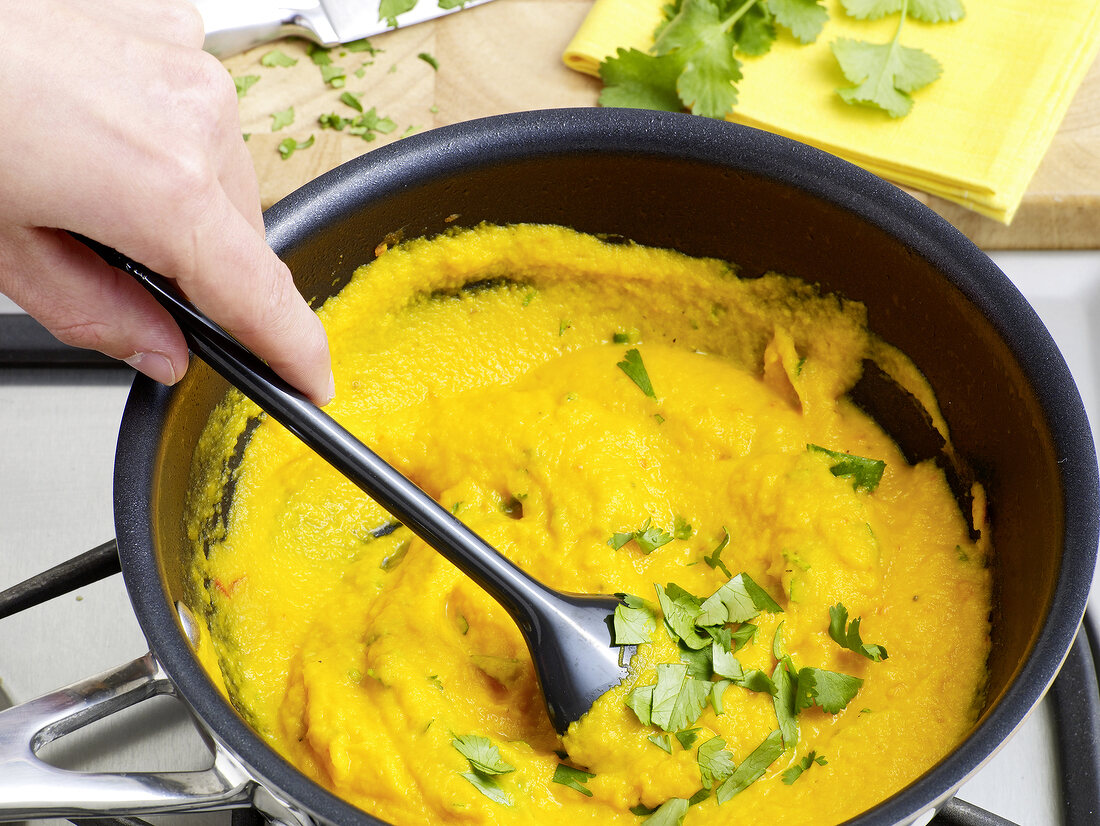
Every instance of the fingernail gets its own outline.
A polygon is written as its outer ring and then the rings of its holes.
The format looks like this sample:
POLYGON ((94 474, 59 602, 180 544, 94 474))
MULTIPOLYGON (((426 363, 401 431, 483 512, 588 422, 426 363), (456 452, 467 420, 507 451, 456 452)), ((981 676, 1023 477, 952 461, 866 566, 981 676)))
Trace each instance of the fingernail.
POLYGON ((327 392, 327 396, 321 406, 324 406, 334 399, 336 391, 334 374, 330 371, 328 391, 327 392))
POLYGON ((165 355, 154 351, 137 353, 122 360, 129 366, 158 382, 170 386, 176 384, 177 378, 172 363, 165 355))

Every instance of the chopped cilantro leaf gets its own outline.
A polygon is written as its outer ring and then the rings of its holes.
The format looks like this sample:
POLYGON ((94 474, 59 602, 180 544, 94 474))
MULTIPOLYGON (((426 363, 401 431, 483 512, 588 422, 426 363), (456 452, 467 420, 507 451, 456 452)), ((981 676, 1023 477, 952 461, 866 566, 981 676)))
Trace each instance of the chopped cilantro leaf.
POLYGON ((661 529, 650 525, 647 519, 647 524, 639 531, 635 533, 634 538, 641 549, 647 554, 671 541, 674 537, 661 529))
POLYGON ((807 449, 814 452, 823 454, 834 462, 830 466, 830 471, 834 476, 849 478, 853 486, 857 490, 872 492, 877 488, 885 468, 885 462, 831 450, 814 444, 808 444, 807 449))
POLYGON ((776 688, 776 692, 773 698, 773 704, 782 738, 784 747, 789 748, 794 746, 799 740, 799 726, 797 716, 798 711, 795 707, 797 688, 796 680, 797 676, 792 667, 789 658, 785 658, 778 663, 772 674, 772 681, 776 688))
POLYGON ((333 129, 338 131, 342 130, 352 122, 350 118, 345 118, 334 113, 321 114, 318 118, 318 123, 322 129, 333 129))
POLYGON ((761 612, 782 613, 782 608, 746 573, 742 572, 731 579, 701 604, 702 612, 698 622, 705 625, 715 625, 727 622, 736 623, 745 622, 755 617, 761 612))
POLYGON ((379 115, 375 107, 371 107, 363 116, 356 121, 357 125, 361 125, 367 129, 379 132, 379 133, 388 134, 396 129, 396 122, 386 116, 379 115))
POLYGON ((696 805, 709 798, 710 794, 710 789, 701 788, 692 795, 688 800, 689 807, 696 805))
POLYGON ((712 685, 709 681, 698 680, 687 675, 687 665, 677 663, 659 663, 657 667, 657 683, 653 688, 651 722, 666 731, 672 732, 690 727, 694 724, 702 712, 708 700, 712 685))
POLYGON ((802 667, 797 674, 796 693, 796 708, 800 710, 816 704, 829 714, 838 714, 854 698, 863 684, 863 680, 853 676, 818 668, 802 667))
POLYGON ((260 59, 261 65, 267 67, 290 67, 296 65, 298 60, 289 56, 280 50, 274 49, 264 54, 260 59))
POLYGON ((702 680, 709 680, 714 673, 714 666, 711 646, 707 646, 700 649, 692 649, 681 642, 678 644, 680 661, 687 665, 689 676, 702 680))
POLYGON ((709 791, 715 784, 720 784, 732 775, 736 768, 732 754, 725 749, 726 742, 720 737, 713 737, 700 745, 697 751, 697 759, 703 787, 709 791))
POLYGON ((742 623, 736 630, 732 632, 731 638, 732 646, 731 650, 735 653, 747 644, 754 641, 758 628, 757 626, 751 623, 742 623))
POLYGON ((691 649, 701 649, 709 645, 710 639, 700 634, 695 626, 701 612, 700 600, 674 583, 668 583, 664 588, 656 583, 655 588, 658 595, 658 601, 662 610, 666 627, 673 637, 680 640, 691 649))
POLYGON ((724 679, 712 683, 710 701, 716 714, 724 714, 724 709, 723 699, 725 691, 732 685, 732 680, 724 679))
POLYGON ((650 641, 652 633, 656 628, 656 613, 654 608, 643 599, 632 595, 622 595, 623 603, 615 608, 613 621, 614 645, 642 644, 650 641))
POLYGON ((332 61, 329 48, 324 47, 314 43, 310 43, 307 49, 307 53, 313 63, 318 66, 330 65, 332 61))
POLYGON ((471 768, 483 775, 494 775, 508 773, 514 771, 515 767, 503 760, 497 747, 488 738, 478 735, 452 735, 452 745, 469 761, 471 768))
POLYGON ((379 4, 378 21, 384 21, 389 27, 396 28, 398 25, 396 18, 400 15, 411 10, 415 7, 417 0, 382 0, 379 4))
POLYGON ((683 823, 689 807, 688 800, 680 798, 671 798, 664 803, 652 814, 642 821, 650 826, 678 826, 683 823))
POLYGON ((676 733, 675 735, 684 750, 690 749, 697 739, 701 728, 691 728, 676 733))
POLYGON ((712 664, 713 672, 718 676, 736 681, 744 678, 744 672, 739 662, 732 653, 724 649, 716 640, 712 645, 712 664))
POLYGON ((277 131, 293 123, 295 118, 294 106, 291 106, 284 110, 277 112, 271 114, 272 122, 271 131, 277 131))
POLYGON ((795 782, 803 773, 811 768, 815 762, 821 766, 827 765, 827 760, 822 756, 818 756, 815 751, 811 751, 799 761, 799 762, 787 769, 782 774, 782 779, 783 783, 789 785, 795 782))
POLYGON ((475 771, 461 773, 462 777, 472 784, 479 792, 500 805, 512 806, 513 802, 511 797, 499 784, 494 777, 485 775, 475 771))
POLYGON ((727 529, 723 528, 724 534, 723 538, 713 550, 710 555, 704 556, 704 561, 713 569, 720 569, 728 577, 732 577, 730 570, 721 559, 721 553, 728 545, 731 540, 727 529))
POLYGON ((719 804, 724 803, 745 789, 762 776, 768 768, 784 751, 781 732, 776 729, 755 749, 717 789, 716 794, 719 804))
POLYGON ((667 734, 655 735, 650 735, 647 739, 652 743, 660 748, 668 754, 672 754, 672 742, 671 735, 667 734))
POLYGON ((777 688, 774 682, 764 671, 757 669, 751 669, 744 672, 741 679, 732 681, 734 684, 746 689, 758 693, 766 693, 773 696, 777 694, 777 688))
POLYGON ((567 786, 589 797, 593 795, 592 791, 588 789, 585 783, 597 775, 559 762, 552 778, 552 782, 567 786))
POLYGON ((645 395, 653 399, 657 398, 650 379, 639 352, 636 348, 631 348, 626 353, 623 361, 617 363, 618 367, 642 390, 645 395))
POLYGON ((361 113, 364 111, 360 100, 361 94, 357 94, 350 91, 345 91, 340 96, 340 101, 352 108, 361 113))
POLYGON ((346 71, 341 67, 334 64, 326 64, 320 66, 322 80, 334 88, 340 88, 344 86, 346 82, 346 71))
POLYGON ((635 714, 643 725, 652 725, 652 708, 655 685, 636 686, 625 698, 625 704, 633 710, 635 714))
POLYGON ((842 603, 838 603, 829 609, 830 618, 829 633, 831 638, 841 647, 862 655, 875 662, 880 662, 889 658, 886 649, 882 645, 867 644, 862 641, 859 629, 861 618, 857 618, 848 623, 848 612, 842 603))
POLYGON ((364 38, 359 40, 354 41, 344 44, 344 49, 349 52, 354 53, 366 52, 372 55, 384 50, 375 48, 368 38, 364 38))
POLYGON ((637 530, 629 533, 615 532, 606 544, 616 550, 620 549, 633 539, 640 549, 647 554, 672 541, 673 536, 663 530, 652 525, 652 518, 647 518, 644 524, 637 530))
POLYGON ((286 138, 281 141, 278 146, 278 150, 283 160, 288 159, 295 151, 311 147, 314 143, 314 136, 312 135, 304 141, 298 141, 291 137, 286 138))
POLYGON ((673 538, 680 540, 689 540, 693 534, 693 530, 692 525, 685 520, 682 516, 678 515, 674 517, 673 538))
POLYGON ((610 547, 617 550, 624 546, 634 538, 634 533, 632 532, 628 533, 618 532, 613 534, 611 538, 606 542, 610 547))
POLYGON ((237 76, 233 78, 238 98, 245 96, 250 88, 261 79, 259 75, 246 75, 242 76, 237 76))

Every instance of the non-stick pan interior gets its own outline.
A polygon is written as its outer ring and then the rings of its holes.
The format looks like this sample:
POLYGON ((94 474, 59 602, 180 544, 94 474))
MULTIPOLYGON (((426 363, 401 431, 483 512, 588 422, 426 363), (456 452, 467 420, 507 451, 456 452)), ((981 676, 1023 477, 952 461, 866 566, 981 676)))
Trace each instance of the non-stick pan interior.
MULTIPOLYGON (((437 130, 373 152, 319 179, 268 211, 269 240, 293 271, 304 294, 318 304, 344 284, 357 266, 371 259, 378 244, 486 222, 546 222, 734 261, 747 276, 771 270, 797 276, 867 304, 872 329, 914 359, 936 391, 956 445, 988 492, 992 515, 996 586, 987 728, 996 729, 957 752, 954 766, 925 791, 860 822, 895 822, 898 806, 927 805, 979 764, 1036 703, 1067 650, 1083 606, 1096 548, 1095 457, 1080 401, 1055 346, 1022 297, 984 256, 944 222, 898 190, 838 160, 774 136, 688 117, 594 109, 517 115, 437 130)), ((121 472, 122 493, 147 504, 124 506, 149 523, 159 569, 140 559, 143 527, 127 542, 119 530, 131 593, 150 642, 178 649, 178 633, 168 617, 172 600, 183 598, 189 546, 181 526, 188 471, 199 430, 225 386, 202 367, 170 394, 140 382, 130 406, 163 426, 164 438, 144 460, 152 483, 121 472)), ((193 662, 165 664, 191 704, 210 705, 212 698, 193 662)), ((253 765, 276 766, 257 743, 233 743, 253 765)), ((229 718, 221 707, 209 710, 216 721, 229 718)))

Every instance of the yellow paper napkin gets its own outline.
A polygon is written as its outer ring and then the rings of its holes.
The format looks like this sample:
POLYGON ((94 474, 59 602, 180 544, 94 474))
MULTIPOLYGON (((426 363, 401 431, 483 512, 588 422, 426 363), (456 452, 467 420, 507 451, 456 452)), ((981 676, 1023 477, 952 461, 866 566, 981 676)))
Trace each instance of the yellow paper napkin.
MULTIPOLYGON (((828 45, 839 36, 884 43, 893 38, 898 18, 896 14, 875 22, 847 18, 839 0, 826 0, 830 19, 815 44, 800 45, 782 29, 769 54, 756 58, 741 57, 744 77, 739 84, 739 101, 729 119, 818 146, 897 183, 929 192, 1009 224, 1079 85, 1100 48, 1100 4, 1094 0, 966 0, 966 18, 954 23, 926 24, 907 19, 900 37, 903 45, 924 49, 940 61, 944 72, 937 81, 913 94, 915 102, 909 114, 897 120, 878 110, 845 104, 834 90, 848 85, 828 45)), ((562 57, 568 67, 597 76, 599 63, 620 48, 648 49, 667 0, 597 0, 562 57)))

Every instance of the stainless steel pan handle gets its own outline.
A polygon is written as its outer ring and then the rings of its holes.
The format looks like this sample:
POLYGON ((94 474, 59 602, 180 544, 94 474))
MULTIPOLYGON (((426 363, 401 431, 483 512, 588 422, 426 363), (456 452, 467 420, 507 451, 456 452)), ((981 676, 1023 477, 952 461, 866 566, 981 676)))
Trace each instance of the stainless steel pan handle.
POLYGON ((0 820, 101 815, 107 811, 116 816, 186 811, 199 812, 250 804, 256 785, 231 754, 209 741, 213 757, 212 767, 197 771, 104 773, 63 771, 41 760, 37 753, 44 745, 116 712, 158 695, 174 695, 174 688, 151 653, 138 659, 0 713, 0 820))

